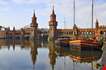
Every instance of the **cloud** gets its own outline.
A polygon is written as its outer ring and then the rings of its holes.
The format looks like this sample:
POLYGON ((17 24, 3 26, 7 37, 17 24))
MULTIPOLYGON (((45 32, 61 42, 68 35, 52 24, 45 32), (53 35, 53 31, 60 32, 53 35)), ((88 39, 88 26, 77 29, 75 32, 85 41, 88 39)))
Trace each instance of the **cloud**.
POLYGON ((3 11, 8 11, 10 9, 9 2, 11 0, 0 0, 0 12, 3 11))
POLYGON ((20 4, 27 3, 25 4, 35 3, 35 0, 13 0, 13 2, 18 3, 22 3, 20 4))
POLYGON ((0 5, 7 5, 8 3, 8 1, 2 0, 0 0, 0 5))
POLYGON ((46 0, 11 0, 14 2, 18 4, 34 4, 43 3, 47 3, 49 0, 44 1, 46 0))
POLYGON ((9 0, 0 0, 0 7, 3 7, 8 5, 9 4, 9 0))

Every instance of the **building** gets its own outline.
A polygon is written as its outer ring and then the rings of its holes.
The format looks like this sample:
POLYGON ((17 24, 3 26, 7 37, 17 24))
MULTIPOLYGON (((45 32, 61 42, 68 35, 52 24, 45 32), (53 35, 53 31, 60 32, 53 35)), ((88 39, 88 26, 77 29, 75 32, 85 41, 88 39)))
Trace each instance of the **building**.
POLYGON ((47 25, 49 25, 49 29, 39 29, 38 27, 37 18, 35 14, 35 11, 32 18, 32 21, 29 27, 24 27, 18 30, 16 30, 14 26, 13 30, 10 30, 9 26, 8 28, 0 26, 0 39, 22 39, 27 38, 27 39, 35 37, 39 39, 40 38, 45 37, 46 39, 49 38, 49 40, 56 39, 57 37, 66 36, 72 37, 75 38, 73 37, 88 38, 96 37, 100 36, 101 33, 103 35, 105 40, 106 40, 106 26, 102 25, 99 25, 98 19, 97 21, 96 19, 95 28, 91 29, 93 28, 81 28, 76 26, 78 25, 74 24, 73 27, 73 29, 57 29, 58 22, 57 21, 55 11, 53 6, 52 12, 50 16, 49 24, 47 25))

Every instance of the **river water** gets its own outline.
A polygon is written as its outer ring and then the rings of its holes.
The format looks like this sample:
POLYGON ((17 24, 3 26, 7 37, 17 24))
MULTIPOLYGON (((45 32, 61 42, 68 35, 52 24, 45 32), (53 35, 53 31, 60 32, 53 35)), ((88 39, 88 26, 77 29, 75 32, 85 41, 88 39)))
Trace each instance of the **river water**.
POLYGON ((44 41, 45 42, 41 41, 40 42, 36 41, 22 40, 21 41, 19 40, 14 41, 10 40, 0 40, 0 70, 100 70, 98 69, 97 69, 96 65, 97 63, 102 64, 106 64, 105 61, 106 63, 106 52, 105 43, 102 50, 73 50, 69 48, 71 47, 67 47, 57 46, 53 43, 55 42, 48 42, 48 43, 44 41))

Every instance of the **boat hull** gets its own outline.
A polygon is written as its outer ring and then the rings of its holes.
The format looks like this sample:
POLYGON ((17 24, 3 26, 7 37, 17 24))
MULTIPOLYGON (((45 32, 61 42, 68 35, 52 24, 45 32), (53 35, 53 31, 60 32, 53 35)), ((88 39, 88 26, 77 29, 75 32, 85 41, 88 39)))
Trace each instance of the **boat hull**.
POLYGON ((69 43, 71 47, 72 48, 77 49, 78 51, 78 49, 83 50, 87 49, 85 50, 89 49, 87 50, 92 49, 94 49, 92 50, 97 49, 101 49, 103 45, 103 43, 100 43, 96 41, 92 40, 72 40, 74 41, 70 41, 69 43))

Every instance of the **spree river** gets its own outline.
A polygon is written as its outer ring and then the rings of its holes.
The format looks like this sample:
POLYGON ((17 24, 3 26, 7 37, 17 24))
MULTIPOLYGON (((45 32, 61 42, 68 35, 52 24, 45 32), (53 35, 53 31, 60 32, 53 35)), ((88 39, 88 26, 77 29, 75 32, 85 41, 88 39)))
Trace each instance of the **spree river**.
POLYGON ((106 54, 105 50, 106 52, 105 43, 102 50, 73 50, 69 48, 71 47, 67 47, 57 46, 53 43, 55 42, 38 41, 22 40, 0 40, 0 70, 100 70, 98 69, 97 69, 96 65, 98 62, 101 66, 101 64, 106 64, 105 61, 106 63, 106 54))

